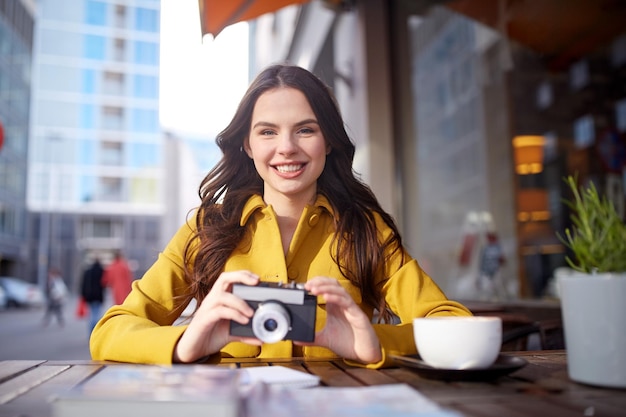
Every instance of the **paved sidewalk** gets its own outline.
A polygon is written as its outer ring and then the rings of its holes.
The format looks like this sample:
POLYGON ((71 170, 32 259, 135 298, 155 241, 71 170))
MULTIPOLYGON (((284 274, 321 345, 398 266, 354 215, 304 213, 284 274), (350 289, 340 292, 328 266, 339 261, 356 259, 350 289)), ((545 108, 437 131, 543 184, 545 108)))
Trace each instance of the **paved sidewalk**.
POLYGON ((45 308, 27 309, 10 309, 0 310, 0 360, 22 359, 31 360, 29 359, 67 360, 74 359, 79 360, 90 359, 88 344, 88 325, 86 319, 78 319, 75 314, 77 302, 76 298, 69 298, 64 307, 65 325, 61 328, 54 317, 46 328, 42 323, 45 308))

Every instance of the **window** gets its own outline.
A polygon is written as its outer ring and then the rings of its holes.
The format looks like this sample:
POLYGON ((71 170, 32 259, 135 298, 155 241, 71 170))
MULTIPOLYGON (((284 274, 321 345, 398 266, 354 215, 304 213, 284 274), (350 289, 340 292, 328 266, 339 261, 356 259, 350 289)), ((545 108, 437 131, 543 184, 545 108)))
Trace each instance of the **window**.
POLYGON ((0 204, 0 234, 12 235, 16 235, 18 227, 16 219, 16 212, 15 207, 5 204, 0 204))
POLYGON ((570 70, 570 86, 573 91, 578 90, 584 87, 589 84, 590 80, 590 74, 589 63, 585 60, 581 60, 571 65, 570 70))
POLYGON ((586 115, 579 118, 574 121, 574 141, 575 147, 581 149, 589 147, 595 143, 595 135, 594 120, 592 115, 586 115))
POLYGON ((81 229, 83 239, 84 238, 121 238, 123 234, 123 227, 121 222, 110 219, 90 219, 83 222, 81 229))
POLYGON ((158 98, 158 78, 153 76, 139 75, 135 75, 133 85, 133 96, 141 98, 158 98))
POLYGON ((158 203, 159 191, 159 186, 158 181, 154 178, 137 176, 130 179, 129 186, 129 201, 133 203, 144 204, 154 204, 158 203))
POLYGON ((129 165, 134 168, 150 167, 154 167, 158 165, 159 159, 159 155, 158 148, 156 144, 144 143, 133 143, 130 148, 129 165))
POLYGON ((125 40, 123 39, 117 38, 114 42, 114 59, 117 61, 125 61, 126 49, 125 40))
POLYGON ((82 74, 82 89, 83 93, 88 93, 90 94, 95 93, 96 88, 95 85, 96 84, 95 79, 96 78, 95 71, 91 69, 83 69, 82 74))
POLYGON ((107 25, 106 24, 106 3, 98 1, 88 0, 86 3, 86 15, 85 20, 87 24, 103 26, 107 25))
POLYGON ((93 201, 96 196, 96 184, 95 177, 91 176, 82 176, 80 179, 80 195, 81 201, 86 202, 93 201))
POLYGON ((124 74, 116 72, 106 71, 104 74, 104 80, 103 93, 110 95, 122 95, 124 92, 124 74))
POLYGON ((134 131, 143 132, 157 132, 159 129, 158 113, 154 110, 144 109, 132 109, 131 129, 134 131))
POLYGON ((115 130, 122 130, 124 127, 124 112, 122 108, 116 107, 107 106, 102 108, 102 117, 103 115, 102 126, 104 129, 115 130))
POLYGON ((114 165, 118 166, 123 164, 123 147, 120 142, 106 141, 101 142, 101 160, 100 162, 104 165, 114 165))
POLYGON ((95 120, 95 107, 90 104, 82 104, 80 110, 80 127, 82 128, 91 129, 95 128, 96 123, 95 120))
POLYGON ((122 187, 123 183, 121 178, 108 177, 100 178, 99 184, 100 188, 99 199, 102 201, 112 201, 117 202, 122 201, 122 194, 123 196, 122 187))
POLYGON ((94 220, 92 225, 93 237, 105 237, 103 238, 113 237, 113 226, 111 220, 102 219, 104 220, 94 220))
POLYGON ((89 59, 104 60, 106 56, 106 41, 104 37, 96 35, 85 35, 84 56, 89 59))
POLYGON ((159 57, 158 44, 151 42, 136 41, 134 44, 134 62, 138 64, 154 65, 158 65, 159 61, 159 57))
POLYGON ((93 165, 95 162, 95 145, 94 141, 85 139, 80 141, 79 159, 78 163, 82 165, 93 165))
POLYGON ((152 32, 159 32, 159 19, 158 12, 153 9, 137 8, 135 14, 135 29, 143 31, 152 32))
POLYGON ((159 233, 160 229, 158 221, 146 220, 145 226, 146 235, 146 239, 149 241, 157 241, 159 237, 159 233))
POLYGON ((126 21, 126 7, 123 5, 116 5, 115 8, 115 26, 119 28, 123 28, 127 25, 125 23, 126 21))

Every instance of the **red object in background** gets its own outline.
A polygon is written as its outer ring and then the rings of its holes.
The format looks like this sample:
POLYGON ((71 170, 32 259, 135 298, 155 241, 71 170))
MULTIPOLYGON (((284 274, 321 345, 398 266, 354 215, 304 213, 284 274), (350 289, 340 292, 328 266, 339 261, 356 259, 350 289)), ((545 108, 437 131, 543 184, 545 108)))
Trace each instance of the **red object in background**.
POLYGON ((79 318, 83 318, 87 316, 88 311, 88 307, 86 302, 84 298, 80 297, 78 300, 76 311, 76 317, 79 318))
POLYGON ((471 257, 474 247, 476 239, 476 234, 472 233, 471 234, 467 234, 463 237, 463 241, 460 255, 459 260, 459 266, 468 266, 471 261, 471 257))
POLYGON ((1 151, 3 146, 4 140, 4 130, 3 125, 1 119, 0 121, 0 149, 1 151))

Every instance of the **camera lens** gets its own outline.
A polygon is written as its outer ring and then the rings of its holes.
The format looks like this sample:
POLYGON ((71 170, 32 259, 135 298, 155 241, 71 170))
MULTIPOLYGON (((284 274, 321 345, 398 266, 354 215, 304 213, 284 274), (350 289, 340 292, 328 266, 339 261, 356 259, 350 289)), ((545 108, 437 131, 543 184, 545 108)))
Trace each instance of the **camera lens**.
POLYGON ((264 324, 264 328, 269 331, 274 331, 277 329, 278 325, 278 323, 273 319, 267 319, 264 324))
POLYGON ((281 302, 272 300, 259 304, 252 319, 252 326, 253 334, 260 340, 266 343, 274 343, 283 340, 291 328, 291 319, 289 311, 281 302))

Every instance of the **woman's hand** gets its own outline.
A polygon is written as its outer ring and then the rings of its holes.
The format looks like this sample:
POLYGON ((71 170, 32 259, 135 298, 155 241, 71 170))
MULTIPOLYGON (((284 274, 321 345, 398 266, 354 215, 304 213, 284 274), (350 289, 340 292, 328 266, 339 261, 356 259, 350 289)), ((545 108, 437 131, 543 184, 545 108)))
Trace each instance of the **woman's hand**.
POLYGON ((382 359, 380 343, 369 318, 354 301, 347 291, 342 287, 336 279, 325 277, 315 277, 305 283, 305 289, 317 296, 321 295, 325 299, 327 316, 325 327, 317 333, 313 344, 328 348, 338 355, 346 359, 355 360, 364 363, 375 363, 382 359))
POLYGON ((189 325, 176 345, 174 352, 174 362, 188 363, 217 352, 228 343, 236 341, 257 345, 262 344, 258 339, 230 336, 229 331, 229 322, 232 320, 245 325, 254 314, 254 310, 243 300, 231 293, 232 284, 237 283, 248 285, 256 285, 259 280, 258 276, 248 271, 234 271, 222 273, 195 313, 189 325))

